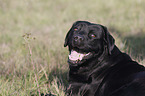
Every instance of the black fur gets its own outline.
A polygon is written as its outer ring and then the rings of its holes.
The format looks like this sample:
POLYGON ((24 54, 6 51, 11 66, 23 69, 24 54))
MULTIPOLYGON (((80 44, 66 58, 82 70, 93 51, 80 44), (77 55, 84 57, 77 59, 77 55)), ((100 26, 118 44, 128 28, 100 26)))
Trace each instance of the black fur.
POLYGON ((69 76, 69 86, 67 91, 69 96, 145 96, 145 70, 144 66, 140 65, 136 62, 131 59, 126 53, 123 53, 116 47, 114 38, 110 35, 106 27, 103 26, 99 24, 95 24, 85 21, 78 21, 73 24, 73 25, 66 36, 64 47, 68 46, 69 47, 69 51, 74 50, 80 53, 86 53, 90 52, 91 55, 88 57, 79 62, 75 62, 75 63, 68 59, 69 63, 69 69, 70 67, 69 76), (75 37, 75 35, 77 37, 77 41, 75 37))

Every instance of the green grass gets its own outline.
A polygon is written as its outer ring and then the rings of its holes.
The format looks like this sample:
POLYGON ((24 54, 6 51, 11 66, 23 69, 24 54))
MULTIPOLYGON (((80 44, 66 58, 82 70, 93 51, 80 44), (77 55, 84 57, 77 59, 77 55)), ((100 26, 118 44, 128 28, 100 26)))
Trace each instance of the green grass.
POLYGON ((91 22, 98 23, 107 26, 111 33, 114 37, 116 41, 116 45, 124 52, 126 52, 131 55, 132 58, 138 61, 142 64, 145 64, 145 42, 144 44, 145 38, 145 11, 144 13, 145 5, 145 1, 143 0, 94 0, 56 0, 12 0, 14 1, 6 0, 1 0, 0 3, 0 96, 38 96, 40 92, 41 94, 45 94, 50 92, 58 96, 65 96, 65 91, 67 84, 67 71, 68 73, 67 57, 68 53, 66 48, 63 47, 64 39, 67 32, 71 26, 74 21, 79 20, 87 20, 91 22), (27 37, 22 37, 27 33, 31 33, 31 35, 27 37), (31 48, 32 53, 31 55, 28 46, 31 48), (32 39, 35 37, 37 39, 32 39))

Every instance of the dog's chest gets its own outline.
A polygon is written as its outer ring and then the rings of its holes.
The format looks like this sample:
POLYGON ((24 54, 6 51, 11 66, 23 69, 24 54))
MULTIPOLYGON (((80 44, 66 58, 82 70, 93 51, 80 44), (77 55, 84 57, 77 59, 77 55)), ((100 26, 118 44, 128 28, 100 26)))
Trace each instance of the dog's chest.
MULTIPOLYGON (((79 96, 96 96, 95 94, 99 94, 97 96, 101 96, 100 93, 101 95, 104 91, 103 86, 105 86, 105 83, 101 83, 103 82, 103 78, 100 79, 100 78, 89 77, 88 80, 82 83, 83 82, 80 83, 76 82, 72 82, 71 81, 70 86, 68 90, 71 92, 73 92, 73 94, 76 94, 79 96)), ((73 95, 75 96, 77 95, 73 95)))

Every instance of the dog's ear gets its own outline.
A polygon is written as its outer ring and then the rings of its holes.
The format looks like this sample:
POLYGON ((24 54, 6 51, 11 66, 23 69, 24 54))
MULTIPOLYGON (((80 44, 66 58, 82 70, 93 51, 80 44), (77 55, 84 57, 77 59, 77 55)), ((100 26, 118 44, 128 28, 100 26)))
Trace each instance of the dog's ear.
POLYGON ((113 49, 115 44, 115 40, 114 39, 110 34, 107 28, 107 27, 101 25, 104 31, 104 40, 107 46, 108 52, 111 56, 111 52, 113 49))
POLYGON ((71 36, 72 32, 71 33, 72 29, 72 27, 68 32, 65 38, 64 47, 66 47, 67 46, 69 41, 69 37, 71 36))
POLYGON ((70 30, 68 32, 65 38, 64 47, 66 47, 67 46, 69 42, 70 36, 72 36, 73 32, 72 34, 73 28, 74 26, 81 22, 82 21, 76 21, 72 26, 70 30))

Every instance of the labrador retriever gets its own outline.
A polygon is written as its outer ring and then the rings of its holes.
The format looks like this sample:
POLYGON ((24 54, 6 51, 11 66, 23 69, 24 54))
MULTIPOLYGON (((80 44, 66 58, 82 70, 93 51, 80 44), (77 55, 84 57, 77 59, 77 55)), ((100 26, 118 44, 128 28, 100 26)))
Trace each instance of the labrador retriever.
POLYGON ((119 50, 115 44, 115 40, 114 39, 110 34, 105 26, 98 24, 91 23, 87 21, 76 21, 72 26, 66 36, 65 40, 64 47, 68 46, 69 54, 68 59, 69 69, 70 67, 69 74, 69 86, 67 90, 68 94, 68 96, 145 96, 145 70, 144 66, 140 65, 135 61, 132 60, 130 56, 125 53, 123 53, 119 50))

